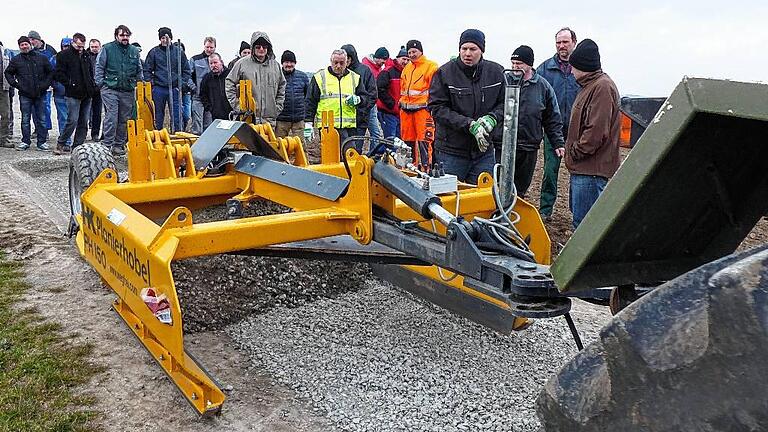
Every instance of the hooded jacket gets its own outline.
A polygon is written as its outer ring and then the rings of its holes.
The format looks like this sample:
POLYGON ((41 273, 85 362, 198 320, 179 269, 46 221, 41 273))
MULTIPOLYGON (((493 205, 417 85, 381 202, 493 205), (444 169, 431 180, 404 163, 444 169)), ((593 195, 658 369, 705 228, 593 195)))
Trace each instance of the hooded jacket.
POLYGON ((235 110, 239 110, 239 95, 238 86, 240 80, 252 80, 252 93, 256 103, 256 116, 263 118, 274 124, 278 115, 282 112, 284 107, 286 88, 286 80, 282 72, 282 67, 276 59, 271 41, 265 32, 257 31, 252 34, 251 41, 252 55, 241 59, 234 64, 226 79, 226 94, 231 107, 235 110), (254 45, 259 38, 263 38, 269 46, 264 62, 259 62, 255 54, 254 45))
POLYGON ((372 56, 366 56, 361 62, 366 66, 367 66, 373 75, 374 81, 378 80, 378 77, 383 70, 383 67, 378 66, 372 58, 372 56))
POLYGON ((96 92, 96 86, 93 76, 93 66, 88 56, 84 53, 81 53, 71 47, 57 54, 56 59, 56 67, 54 73, 54 79, 58 82, 63 85, 66 97, 69 97, 82 100, 92 97, 96 92))
POLYGON ((340 47, 347 52, 351 61, 348 68, 360 75, 361 79, 363 94, 357 94, 362 98, 361 102, 356 108, 356 120, 357 128, 367 128, 370 112, 376 102, 377 96, 376 82, 370 69, 359 61, 356 50, 353 45, 348 44, 340 47))
MULTIPOLYGON (((503 118, 505 91, 503 69, 501 65, 483 58, 473 67, 467 66, 457 58, 441 66, 433 76, 429 90, 428 108, 436 124, 436 138, 433 145, 440 152, 466 158, 477 159, 481 155, 476 140, 469 131, 470 123, 483 115, 492 115, 498 123, 491 133, 491 143, 500 142, 503 125, 503 118)), ((489 146, 488 151, 493 151, 493 146, 489 146)))
POLYGON ((304 121, 306 108, 305 98, 308 92, 309 83, 310 79, 307 73, 295 69, 290 74, 283 73, 287 80, 285 101, 283 110, 277 118, 278 121, 293 122, 304 121))
POLYGON ((52 84, 53 70, 50 61, 43 55, 34 50, 27 53, 21 53, 13 57, 4 72, 5 78, 11 86, 19 90, 19 95, 30 98, 36 98, 45 94, 48 88, 52 84))
POLYGON ((168 88, 169 70, 167 52, 170 46, 170 64, 171 86, 174 88, 179 88, 179 57, 181 60, 181 83, 187 86, 191 89, 195 89, 195 85, 191 79, 191 73, 189 63, 183 50, 174 44, 170 44, 169 47, 158 45, 152 48, 147 55, 144 64, 143 78, 152 83, 153 88, 168 88))
POLYGON ((377 78, 377 88, 378 98, 376 103, 378 108, 382 111, 392 114, 398 115, 400 111, 399 103, 401 88, 401 74, 403 69, 394 59, 388 59, 385 64, 385 68, 377 78))
POLYGON ((619 143, 621 123, 620 108, 620 95, 614 83, 609 76, 600 70, 588 74, 578 81, 582 88, 576 98, 572 109, 571 122, 566 142, 565 163, 570 172, 574 174, 599 176, 609 178, 613 176, 619 167, 619 143))

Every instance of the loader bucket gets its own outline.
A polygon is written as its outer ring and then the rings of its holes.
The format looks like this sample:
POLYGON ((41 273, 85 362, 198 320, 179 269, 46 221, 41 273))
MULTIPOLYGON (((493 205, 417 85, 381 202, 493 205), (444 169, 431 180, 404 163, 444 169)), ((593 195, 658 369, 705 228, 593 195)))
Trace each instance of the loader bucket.
POLYGON ((561 292, 634 283, 654 283, 669 280, 703 264, 732 253, 768 210, 768 101, 768 85, 709 79, 684 78, 661 108, 550 269, 561 292))

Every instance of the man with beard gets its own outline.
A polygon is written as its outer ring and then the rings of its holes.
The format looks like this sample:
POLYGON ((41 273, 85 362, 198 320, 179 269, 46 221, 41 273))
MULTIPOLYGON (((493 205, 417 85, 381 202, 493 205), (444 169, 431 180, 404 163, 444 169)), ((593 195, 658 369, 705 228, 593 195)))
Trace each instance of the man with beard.
POLYGON ((377 106, 381 115, 383 134, 385 138, 396 137, 401 138, 400 123, 400 108, 399 103, 401 95, 401 75, 404 68, 408 63, 409 60, 405 46, 402 46, 396 58, 387 60, 385 68, 379 75, 377 82, 377 91, 378 93, 377 106))
POLYGON ((199 89, 200 99, 206 111, 210 113, 212 119, 218 119, 227 120, 232 109, 227 98, 225 88, 227 75, 230 71, 224 67, 221 57, 218 53, 212 53, 208 58, 210 72, 205 75, 202 80, 199 89))
POLYGON ((303 132, 304 120, 306 107, 305 101, 309 85, 309 78, 306 73, 295 69, 296 62, 297 63, 295 54, 289 50, 285 50, 281 57, 282 68, 283 74, 287 80, 285 100, 283 110, 277 118, 276 136, 280 137, 293 136, 301 136, 303 132))
POLYGON ((102 144, 109 148, 114 155, 125 155, 125 144, 127 140, 127 120, 132 115, 135 104, 135 90, 137 81, 143 80, 143 76, 140 57, 138 48, 130 44, 131 31, 126 25, 119 25, 114 31, 115 40, 103 46, 97 58, 95 81, 100 90, 105 110, 103 129, 104 137, 102 144))
POLYGON ((282 72, 281 67, 275 58, 273 46, 266 32, 256 31, 251 35, 251 56, 243 58, 235 64, 227 76, 226 85, 226 91, 228 99, 233 110, 240 110, 238 85, 240 80, 250 80, 252 84, 252 92, 256 105, 255 116, 263 121, 270 123, 272 127, 276 129, 276 118, 282 111, 284 106, 286 87, 286 80, 282 72))
MULTIPOLYGON (((572 68, 569 62, 569 58, 575 47, 577 40, 575 32, 568 27, 564 27, 556 33, 556 54, 542 63, 537 69, 537 73, 546 80, 553 87, 561 114, 562 124, 562 136, 567 138, 569 126, 571 110, 575 99, 581 88, 577 82, 572 72, 572 68)), ((545 135, 544 140, 544 169, 541 187, 541 193, 539 211, 544 220, 548 220, 551 216, 557 196, 557 186, 561 157, 557 155, 549 139, 545 135)))
POLYGON ((436 122, 436 135, 435 144, 436 160, 442 163, 446 172, 457 176, 460 181, 472 183, 476 183, 479 175, 484 172, 492 172, 495 161, 493 143, 501 141, 505 94, 503 67, 497 63, 483 59, 485 47, 485 36, 479 29, 468 29, 461 34, 459 44, 459 56, 440 67, 433 77, 429 91, 429 109, 436 122))

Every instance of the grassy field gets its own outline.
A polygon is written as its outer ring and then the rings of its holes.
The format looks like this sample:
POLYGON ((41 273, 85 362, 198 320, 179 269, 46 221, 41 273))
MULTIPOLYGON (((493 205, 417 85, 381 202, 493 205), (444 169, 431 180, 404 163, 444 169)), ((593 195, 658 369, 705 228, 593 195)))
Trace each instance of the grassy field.
POLYGON ((92 349, 89 345, 76 344, 67 337, 58 325, 45 322, 35 309, 22 309, 18 303, 29 287, 23 281, 20 267, 0 254, 0 431, 90 431, 97 430, 98 413, 91 409, 92 401, 84 387, 94 375, 102 371, 88 360, 92 349))

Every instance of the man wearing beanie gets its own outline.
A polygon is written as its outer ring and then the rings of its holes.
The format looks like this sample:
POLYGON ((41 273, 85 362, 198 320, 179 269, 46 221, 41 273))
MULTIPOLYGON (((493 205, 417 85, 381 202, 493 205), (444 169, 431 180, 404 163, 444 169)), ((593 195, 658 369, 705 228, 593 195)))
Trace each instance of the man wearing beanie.
POLYGON ((570 125, 566 142, 565 163, 571 175, 570 190, 570 206, 573 217, 573 227, 577 228, 619 166, 620 109, 620 95, 614 83, 608 75, 602 71, 598 46, 593 40, 585 39, 577 45, 569 59, 575 78, 582 88, 576 98, 572 109, 570 125))
POLYGON ((251 46, 245 41, 241 41, 240 48, 237 57, 231 60, 227 67, 228 70, 231 70, 235 63, 242 58, 247 57, 251 55, 251 46))
POLYGON ((309 85, 309 76, 304 72, 300 71, 295 68, 297 61, 295 54, 289 50, 285 50, 281 56, 282 72, 286 79, 285 100, 282 112, 278 115, 276 133, 277 137, 298 136, 303 136, 304 119, 306 108, 305 101, 309 85))
POLYGON ((252 84, 252 94, 256 103, 256 117, 270 124, 274 130, 276 126, 276 119, 283 109, 286 89, 286 79, 282 72, 280 64, 276 60, 272 43, 267 33, 260 31, 252 32, 251 41, 251 55, 240 60, 234 64, 226 80, 226 93, 231 106, 235 111, 240 110, 238 85, 240 80, 250 80, 252 84))
POLYGON ((181 111, 181 94, 182 86, 186 85, 189 89, 197 89, 192 81, 190 68, 188 60, 182 48, 172 43, 173 36, 170 28, 162 27, 158 30, 159 44, 151 49, 147 55, 144 64, 144 79, 152 83, 152 96, 155 107, 155 129, 160 130, 164 125, 166 105, 171 117, 172 132, 183 131, 182 121, 183 115, 181 111), (179 76, 179 61, 181 61, 181 76, 179 76))
POLYGON ((408 63, 409 59, 405 46, 402 46, 395 59, 390 59, 385 63, 385 67, 377 79, 377 88, 378 98, 376 103, 380 114, 383 134, 385 138, 396 137, 401 138, 400 117, 400 108, 399 103, 401 96, 401 75, 404 68, 408 63))
MULTIPOLYGON (((563 137, 567 137, 572 106, 576 96, 581 88, 576 81, 569 60, 570 56, 576 45, 577 41, 575 32, 566 26, 556 33, 556 54, 542 63, 537 69, 537 73, 551 84, 554 90, 560 110, 563 127, 562 133, 563 137)), ((546 222, 551 216, 557 196, 558 176, 561 159, 555 152, 549 139, 544 136, 544 164, 539 211, 542 217, 546 222)))
POLYGON ((424 56, 421 42, 417 40, 409 40, 406 45, 406 49, 410 62, 403 69, 400 82, 401 86, 400 109, 401 135, 403 140, 412 146, 413 150, 414 164, 424 171, 428 171, 433 166, 433 145, 435 138, 435 121, 427 108, 430 94, 430 87, 434 76, 438 68, 437 64, 424 56))
MULTIPOLYGON (((537 161, 538 152, 543 136, 547 137, 555 149, 556 154, 560 157, 564 154, 564 140, 562 134, 562 122, 554 90, 547 81, 539 76, 533 68, 534 60, 534 52, 529 46, 521 45, 511 54, 511 69, 522 74, 522 83, 520 91, 516 150, 515 159, 515 176, 514 181, 518 196, 525 198, 532 179, 537 161)), ((496 150, 496 161, 505 167, 507 162, 501 159, 501 143, 496 142, 495 146, 496 150)))
POLYGON ((32 119, 35 125, 38 150, 45 151, 51 150, 46 142, 48 135, 48 131, 44 124, 45 118, 45 94, 52 81, 53 73, 51 64, 47 58, 32 49, 32 45, 28 37, 23 36, 18 39, 20 54, 13 57, 4 72, 4 77, 10 85, 18 90, 22 117, 21 122, 22 139, 16 150, 27 150, 31 145, 31 130, 30 119, 32 119))
MULTIPOLYGON (((378 47, 373 54, 370 54, 364 58, 361 63, 369 68, 373 76, 374 86, 377 87, 377 81, 379 76, 383 70, 385 64, 389 59, 389 51, 384 47, 378 47)), ((374 103, 369 114, 369 130, 371 133, 372 138, 380 138, 384 137, 382 125, 377 103, 374 103)), ((371 145, 376 145, 376 143, 372 141, 371 145)), ((376 102, 378 102, 378 93, 377 95, 376 102)))
POLYGON ((459 42, 459 56, 440 67, 432 80, 429 98, 429 108, 435 120, 437 133, 435 141, 436 160, 442 164, 446 172, 457 176, 460 181, 474 183, 482 172, 492 172, 495 161, 495 156, 492 144, 501 141, 505 91, 503 69, 501 65, 483 58, 485 47, 485 35, 478 29, 468 29, 461 34, 459 42))

